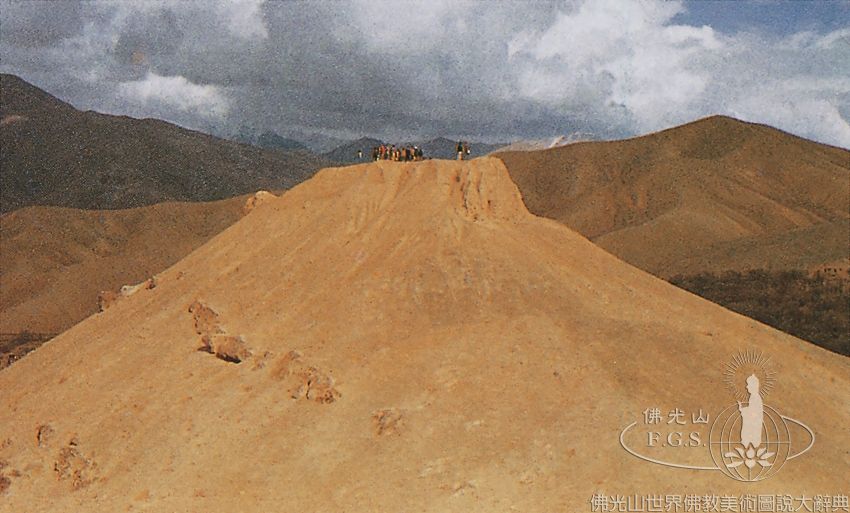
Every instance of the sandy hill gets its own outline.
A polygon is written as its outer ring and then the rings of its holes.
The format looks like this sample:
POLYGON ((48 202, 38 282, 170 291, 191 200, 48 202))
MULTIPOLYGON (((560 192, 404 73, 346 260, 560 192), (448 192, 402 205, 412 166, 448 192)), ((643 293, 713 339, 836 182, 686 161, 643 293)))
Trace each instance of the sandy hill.
POLYGON ((850 151, 805 140, 766 126, 715 116, 657 133, 624 141, 578 143, 545 151, 500 153, 532 213, 561 221, 632 264, 661 276, 731 269, 746 269, 755 263, 762 268, 783 269, 790 265, 812 266, 848 257, 847 226, 850 210, 850 151), (844 237, 820 237, 815 234, 840 234, 844 237))
POLYGON ((0 79, 0 211, 6 212, 29 205, 44 205, 99 209, 127 208, 168 201, 205 201, 221 199, 258 190, 287 188, 305 179, 330 162, 307 152, 271 151, 223 140, 157 120, 132 118, 80 111, 13 75, 3 74, 0 79))
POLYGON ((381 163, 326 170, 251 213, 157 277, 157 288, 138 292, 72 328, 0 374, 0 454, 5 482, 0 511, 306 511, 587 511, 591 494, 761 494, 843 493, 850 468, 850 361, 695 297, 618 260, 561 224, 529 214, 500 159, 478 159, 466 162, 381 163), (809 452, 788 463, 765 483, 740 483, 715 472, 658 467, 627 454, 619 445, 619 432, 650 406, 717 411, 735 402, 722 383, 723 365, 739 351, 756 348, 772 358, 778 374, 768 404, 810 425, 818 440, 809 452))
POLYGON ((179 203, 166 203, 126 210, 82 210, 59 207, 27 207, 0 216, 0 333, 12 334, 27 331, 34 333, 59 333, 96 311, 99 292, 116 290, 123 285, 138 283, 173 264, 241 217, 246 198, 238 197, 217 202, 179 203))

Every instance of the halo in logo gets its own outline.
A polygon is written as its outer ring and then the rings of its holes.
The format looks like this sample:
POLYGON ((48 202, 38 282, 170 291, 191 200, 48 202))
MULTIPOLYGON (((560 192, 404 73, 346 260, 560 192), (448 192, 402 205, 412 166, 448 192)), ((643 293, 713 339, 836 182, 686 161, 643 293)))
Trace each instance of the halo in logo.
POLYGON ((748 377, 752 375, 756 376, 760 384, 760 395, 765 398, 774 387, 776 374, 772 366, 769 357, 765 357, 762 353, 754 349, 749 349, 736 355, 724 367, 724 382, 737 401, 746 401, 749 394, 744 385, 748 377))

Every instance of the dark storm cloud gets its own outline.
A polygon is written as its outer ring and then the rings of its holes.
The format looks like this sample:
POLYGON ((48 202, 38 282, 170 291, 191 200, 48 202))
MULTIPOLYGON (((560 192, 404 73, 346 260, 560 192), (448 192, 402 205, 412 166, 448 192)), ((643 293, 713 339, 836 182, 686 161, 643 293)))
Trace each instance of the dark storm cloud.
POLYGON ((83 7, 77 2, 51 2, 27 3, 4 0, 0 5, 2 12, 2 39, 5 44, 22 47, 46 47, 54 45, 66 38, 75 36, 81 33, 84 24, 83 7))
POLYGON ((140 116, 160 117, 193 127, 229 131, 244 125, 285 134, 293 130, 330 132, 352 137, 364 134, 394 138, 439 135, 464 135, 489 138, 539 137, 575 131, 592 132, 602 136, 622 136, 660 128, 713 113, 728 113, 843 146, 850 146, 850 127, 847 123, 848 61, 850 28, 829 33, 808 32, 774 37, 737 31, 733 36, 694 23, 678 24, 687 7, 675 2, 652 3, 624 0, 509 2, 474 2, 434 0, 428 2, 340 1, 329 2, 238 0, 232 2, 151 0, 144 2, 3 3, 2 70, 22 75, 82 107, 140 116))
POLYGON ((113 50, 114 57, 120 64, 141 64, 150 57, 171 56, 175 54, 183 40, 183 32, 178 21, 177 15, 170 9, 162 8, 148 14, 143 14, 127 21, 126 27, 122 30, 113 50))

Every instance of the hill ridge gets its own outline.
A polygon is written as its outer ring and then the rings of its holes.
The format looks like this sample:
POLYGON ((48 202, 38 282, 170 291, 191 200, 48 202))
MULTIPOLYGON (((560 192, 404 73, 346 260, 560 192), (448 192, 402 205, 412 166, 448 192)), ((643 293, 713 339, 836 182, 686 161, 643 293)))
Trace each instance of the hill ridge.
MULTIPOLYGON (((688 271, 676 263, 689 258, 709 245, 745 237, 766 236, 828 222, 842 222, 850 217, 850 198, 845 194, 850 180, 850 155, 848 151, 786 135, 779 131, 720 116, 716 116, 640 137, 618 141, 580 142, 563 147, 531 152, 507 152, 496 155, 505 162, 532 212, 563 222, 628 261, 650 271, 674 274, 688 271), (633 240, 655 240, 653 244, 634 245, 633 240)), ((725 259, 730 269, 734 268, 733 261, 725 259)))
POLYGON ((0 211, 7 212, 27 205, 47 205, 79 208, 120 209, 170 201, 206 201, 223 199, 264 189, 285 189, 303 180, 330 161, 303 151, 266 150, 222 139, 154 118, 141 119, 78 110, 17 77, 4 76, 0 82, 2 98, 0 109, 4 120, 0 129, 0 161, 3 169, 0 175, 0 211))

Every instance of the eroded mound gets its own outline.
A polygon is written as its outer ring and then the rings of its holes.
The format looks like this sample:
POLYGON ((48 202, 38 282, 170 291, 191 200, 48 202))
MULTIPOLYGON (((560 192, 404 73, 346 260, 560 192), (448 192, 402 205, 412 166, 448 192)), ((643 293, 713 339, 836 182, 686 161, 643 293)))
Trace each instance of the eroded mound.
POLYGON ((131 296, 81 323, 0 374, 0 441, 0 458, 21 475, 11 478, 0 506, 1 511, 407 511, 583 511, 594 493, 626 494, 729 493, 837 493, 848 470, 846 426, 850 423, 850 365, 846 360, 713 305, 619 261, 560 224, 530 215, 499 159, 480 159, 467 162, 380 163, 326 170, 246 217, 158 276, 156 288, 131 296), (723 384, 723 367, 730 357, 753 347, 773 357, 779 375, 770 394, 770 405, 810 424, 818 443, 765 483, 738 483, 719 473, 658 467, 631 456, 619 444, 620 431, 649 408, 720 411, 734 401, 723 384), (202 336, 239 336, 251 352, 236 365, 197 350, 202 336), (39 447, 37 426, 51 425, 49 448, 39 447))

